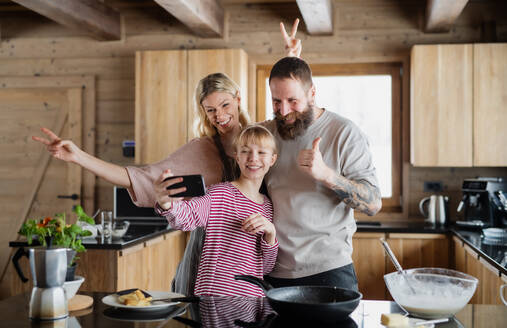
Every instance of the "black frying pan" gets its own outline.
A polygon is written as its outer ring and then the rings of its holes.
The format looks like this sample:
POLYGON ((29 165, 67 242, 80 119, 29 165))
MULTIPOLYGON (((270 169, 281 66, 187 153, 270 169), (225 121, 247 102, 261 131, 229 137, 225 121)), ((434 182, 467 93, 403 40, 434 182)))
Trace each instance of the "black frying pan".
POLYGON ((293 317, 310 318, 325 322, 336 322, 344 320, 357 308, 363 295, 357 291, 329 286, 301 286, 274 288, 267 282, 254 276, 244 275, 235 275, 234 279, 250 282, 262 288, 272 308, 282 317, 293 317))

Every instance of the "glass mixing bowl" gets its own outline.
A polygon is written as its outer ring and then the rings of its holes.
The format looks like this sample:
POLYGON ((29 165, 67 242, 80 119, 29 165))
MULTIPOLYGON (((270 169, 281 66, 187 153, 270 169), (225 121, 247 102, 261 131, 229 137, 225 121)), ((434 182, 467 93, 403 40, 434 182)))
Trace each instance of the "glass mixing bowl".
POLYGON ((395 272, 384 275, 384 279, 388 289, 396 303, 411 315, 423 318, 439 318, 450 317, 462 309, 469 301, 473 295, 476 289, 478 281, 475 277, 453 270, 438 268, 417 268, 415 269, 403 270, 405 274, 395 272))

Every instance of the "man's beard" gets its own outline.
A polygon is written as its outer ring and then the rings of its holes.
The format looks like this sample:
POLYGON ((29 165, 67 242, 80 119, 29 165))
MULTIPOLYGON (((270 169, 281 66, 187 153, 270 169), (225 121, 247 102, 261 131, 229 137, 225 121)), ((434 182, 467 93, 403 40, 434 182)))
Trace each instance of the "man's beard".
POLYGON ((286 124, 283 116, 279 112, 275 112, 275 119, 277 127, 278 132, 284 140, 294 139, 299 136, 303 134, 309 126, 310 126, 314 119, 314 115, 311 106, 307 106, 303 112, 293 112, 287 115, 291 116, 294 115, 295 117, 295 122, 291 124, 286 124))

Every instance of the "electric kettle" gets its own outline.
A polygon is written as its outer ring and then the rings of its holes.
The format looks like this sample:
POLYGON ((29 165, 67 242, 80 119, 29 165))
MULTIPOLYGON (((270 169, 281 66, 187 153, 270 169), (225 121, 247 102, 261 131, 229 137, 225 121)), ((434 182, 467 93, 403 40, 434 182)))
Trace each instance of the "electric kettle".
POLYGON ((439 224, 443 225, 447 223, 448 203, 449 199, 448 196, 436 195, 432 195, 422 199, 419 204, 419 208, 422 215, 426 218, 426 222, 434 224, 438 223, 439 224))

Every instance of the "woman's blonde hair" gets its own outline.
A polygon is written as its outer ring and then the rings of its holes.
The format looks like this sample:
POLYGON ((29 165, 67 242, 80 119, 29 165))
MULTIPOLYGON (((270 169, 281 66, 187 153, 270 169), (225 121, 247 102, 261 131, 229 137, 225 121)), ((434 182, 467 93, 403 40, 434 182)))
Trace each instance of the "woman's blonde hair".
POLYGON ((269 130, 263 126, 256 124, 251 124, 253 125, 246 126, 240 133, 235 140, 234 143, 235 150, 242 146, 249 144, 254 144, 263 146, 268 147, 272 149, 273 154, 277 154, 278 151, 275 138, 269 130))
MULTIPOLYGON (((199 119, 194 126, 194 132, 200 137, 207 136, 211 137, 218 133, 216 129, 209 120, 202 105, 202 101, 209 95, 215 92, 222 92, 229 93, 235 99, 240 93, 240 87, 226 75, 222 73, 213 73, 200 80, 195 91, 195 111, 199 119)), ((240 104, 238 106, 240 127, 246 126, 250 121, 247 111, 242 110, 240 104)))

